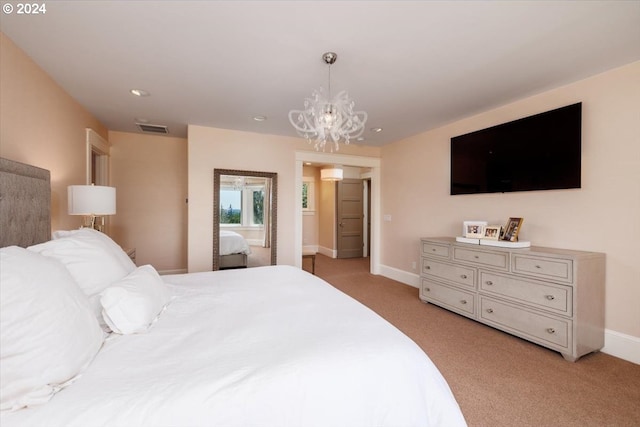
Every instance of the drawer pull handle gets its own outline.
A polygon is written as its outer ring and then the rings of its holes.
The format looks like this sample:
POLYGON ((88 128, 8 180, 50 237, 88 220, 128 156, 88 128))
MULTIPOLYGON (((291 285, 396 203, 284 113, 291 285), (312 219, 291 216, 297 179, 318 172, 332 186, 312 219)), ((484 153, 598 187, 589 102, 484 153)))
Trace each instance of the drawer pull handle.
POLYGON ((479 259, 479 256, 478 255, 474 255, 475 260, 476 259, 479 259))
POLYGON ((541 269, 542 267, 539 265, 535 265, 536 270, 537 269, 541 269))
POLYGON ((486 284, 490 286, 494 284, 493 283, 492 281, 486 281, 486 284))
POLYGON ((463 279, 467 279, 467 275, 462 274, 460 277, 463 279))
POLYGON ((489 313, 493 313, 493 309, 490 308, 486 310, 488 314, 489 313))
POLYGON ((547 328, 547 330, 546 330, 549 334, 553 334, 555 333, 555 329, 553 328, 547 328))
POLYGON ((432 269, 431 268, 431 267, 427 265, 427 266, 424 267, 428 270, 432 269))
POLYGON ((550 301, 554 300, 556 298, 552 295, 545 295, 545 298, 550 301))
POLYGON ((434 248, 432 248, 432 251, 434 252, 437 250, 434 248))
POLYGON ((465 300, 461 300, 461 302, 460 300, 461 304, 465 305, 466 303, 467 305, 467 301, 465 300))
POLYGON ((428 287, 426 287, 425 290, 426 292, 430 292, 430 288, 428 287))

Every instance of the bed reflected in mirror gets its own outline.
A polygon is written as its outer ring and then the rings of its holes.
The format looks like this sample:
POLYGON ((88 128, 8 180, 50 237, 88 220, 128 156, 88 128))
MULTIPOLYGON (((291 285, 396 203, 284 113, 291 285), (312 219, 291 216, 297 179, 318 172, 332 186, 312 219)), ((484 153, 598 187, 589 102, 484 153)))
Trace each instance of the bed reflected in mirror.
POLYGON ((253 267, 276 264, 277 248, 277 173, 220 169, 214 169, 214 216, 213 239, 213 270, 253 267))

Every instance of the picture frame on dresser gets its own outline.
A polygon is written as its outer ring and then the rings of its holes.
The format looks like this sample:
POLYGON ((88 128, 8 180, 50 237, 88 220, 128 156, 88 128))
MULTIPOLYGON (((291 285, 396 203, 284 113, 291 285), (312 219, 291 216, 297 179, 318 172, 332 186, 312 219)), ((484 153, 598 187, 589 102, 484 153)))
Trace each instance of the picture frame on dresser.
POLYGON ((482 238, 482 239, 491 240, 498 240, 500 237, 502 230, 502 226, 487 226, 484 228, 484 232, 482 238))
POLYGON ((463 221, 463 237, 468 238, 482 238, 484 234, 484 228, 487 224, 487 221, 463 221))
POLYGON ((510 217, 507 222, 504 228, 504 232, 502 240, 513 242, 517 242, 519 233, 524 219, 515 217, 510 217))

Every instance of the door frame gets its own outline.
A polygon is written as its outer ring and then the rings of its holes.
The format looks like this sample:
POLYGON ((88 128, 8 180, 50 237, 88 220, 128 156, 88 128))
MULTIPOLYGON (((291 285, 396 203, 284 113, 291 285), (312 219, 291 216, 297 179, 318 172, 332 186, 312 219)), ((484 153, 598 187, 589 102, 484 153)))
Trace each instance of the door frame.
POLYGON ((110 167, 109 161, 110 157, 110 144, 105 140, 96 132, 90 128, 86 128, 86 185, 94 184, 104 186, 110 186, 110 180, 109 173, 110 167), (95 181, 93 178, 95 175, 95 181), (95 156, 95 165, 94 163, 95 156))
POLYGON ((370 270, 371 274, 380 275, 381 237, 381 162, 380 158, 308 151, 295 151, 295 204, 294 227, 294 258, 296 267, 302 268, 302 188, 303 162, 331 164, 340 164, 346 166, 362 167, 371 168, 371 237, 370 270))

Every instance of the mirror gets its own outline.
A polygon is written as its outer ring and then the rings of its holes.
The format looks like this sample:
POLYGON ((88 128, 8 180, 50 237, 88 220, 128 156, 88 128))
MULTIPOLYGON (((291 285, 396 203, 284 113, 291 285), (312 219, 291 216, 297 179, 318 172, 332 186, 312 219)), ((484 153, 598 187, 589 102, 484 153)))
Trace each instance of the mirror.
POLYGON ((277 173, 221 169, 214 169, 213 250, 213 270, 247 267, 261 265, 276 265, 277 257, 277 173))

